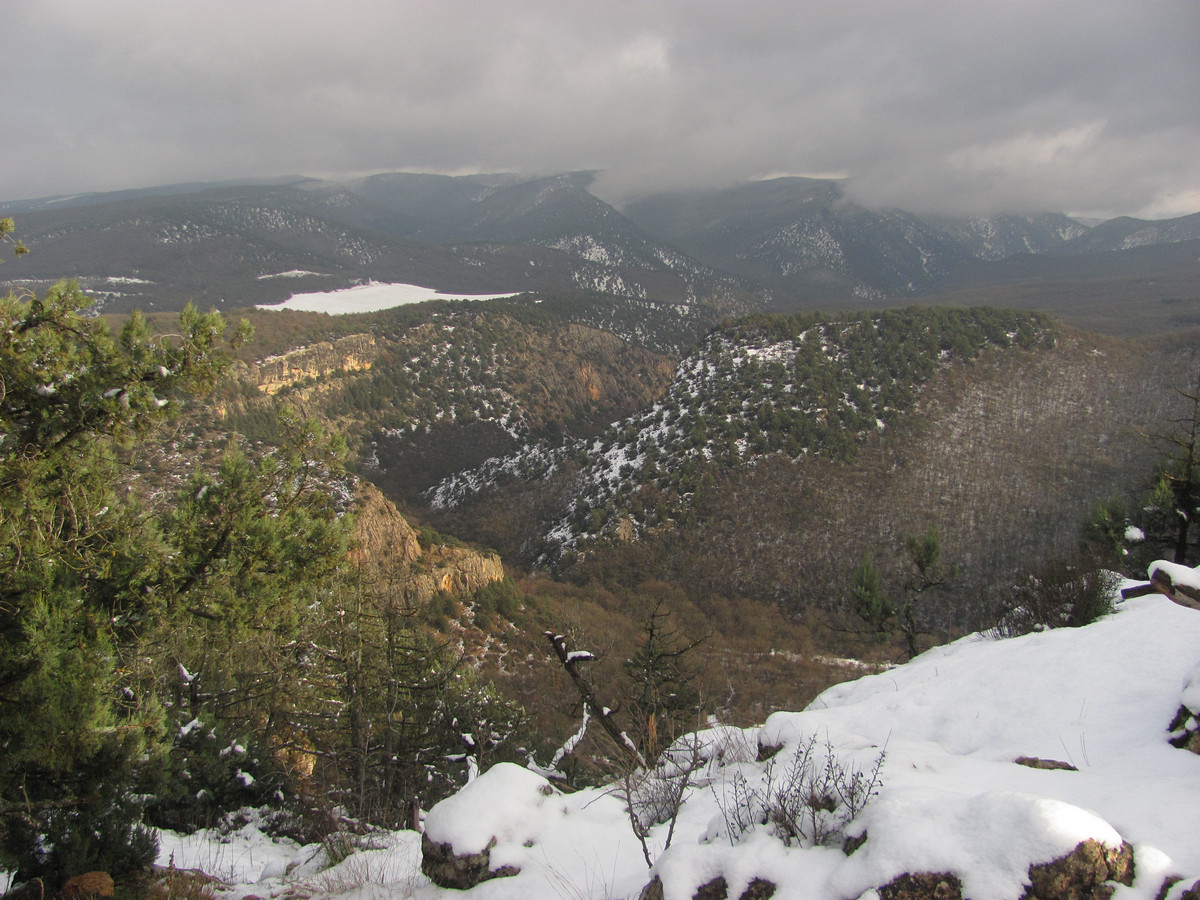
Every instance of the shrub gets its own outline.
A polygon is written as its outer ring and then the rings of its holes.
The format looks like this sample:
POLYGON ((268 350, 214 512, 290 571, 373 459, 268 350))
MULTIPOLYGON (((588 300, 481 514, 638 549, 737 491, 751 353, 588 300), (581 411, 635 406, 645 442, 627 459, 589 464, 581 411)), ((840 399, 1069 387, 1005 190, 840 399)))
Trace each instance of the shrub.
POLYGON ((885 752, 881 751, 869 767, 862 769, 842 763, 828 740, 821 744, 814 734, 784 762, 771 761, 767 766, 762 784, 754 787, 741 771, 734 773, 730 794, 718 799, 725 825, 724 833, 733 845, 757 827, 766 827, 787 846, 829 846, 844 843, 848 827, 878 793, 882 783, 880 778, 885 752))
POLYGON ((768 767, 767 815, 774 832, 786 845, 823 846, 842 843, 846 829, 876 794, 880 785, 879 777, 885 754, 881 751, 868 771, 846 766, 838 759, 829 743, 820 746, 813 735, 783 769, 779 782, 774 783, 775 767, 768 767))
POLYGON ((464 542, 453 536, 441 533, 428 526, 420 526, 416 530, 419 545, 426 550, 438 547, 453 549, 460 549, 467 546, 464 542))
POLYGON ((12 841, 25 849, 16 859, 16 880, 25 881, 36 877, 48 880, 56 888, 69 877, 91 871, 105 871, 117 877, 147 869, 157 858, 160 843, 156 832, 141 823, 141 805, 133 798, 127 797, 118 802, 100 801, 35 812, 12 822, 9 827, 20 834, 9 835, 12 841))
POLYGON ((478 591, 475 599, 483 608, 491 610, 510 621, 514 620, 520 612, 522 605, 522 594, 512 578, 506 577, 501 580, 492 582, 478 591))
POLYGON ((1116 574, 1102 568, 1096 555, 1082 551, 1069 558, 1053 557, 1043 562, 1012 589, 1011 595, 1001 603, 992 632, 999 637, 1013 637, 1049 628, 1078 627, 1092 623, 1112 612, 1115 599, 1116 574))
POLYGON ((286 780, 257 741, 248 736, 233 737, 218 723, 204 722, 199 716, 178 728, 169 757, 167 771, 147 809, 147 817, 154 826, 188 833, 216 825, 224 814, 245 807, 260 807, 279 803, 283 799, 286 780))
POLYGON ((441 632, 449 631, 451 622, 457 620, 461 613, 459 601, 450 592, 438 590, 421 612, 422 619, 432 627, 441 632))
POLYGON ((723 733, 714 731, 687 735, 667 749, 653 768, 629 767, 620 780, 615 792, 625 803, 631 829, 639 842, 647 865, 654 865, 649 841, 650 831, 657 825, 668 825, 662 847, 663 851, 671 846, 687 790, 695 785, 698 773, 713 765, 722 765, 720 757, 724 750, 723 733))
POLYGON ((197 870, 186 870, 176 869, 173 854, 167 869, 148 882, 142 895, 143 900, 217 900, 216 879, 197 870))
POLYGON ((1101 554, 1114 566, 1120 566, 1127 554, 1126 545, 1126 537, 1129 521, 1123 501, 1119 496, 1095 503, 1083 526, 1083 539, 1094 548, 1096 553, 1101 554))

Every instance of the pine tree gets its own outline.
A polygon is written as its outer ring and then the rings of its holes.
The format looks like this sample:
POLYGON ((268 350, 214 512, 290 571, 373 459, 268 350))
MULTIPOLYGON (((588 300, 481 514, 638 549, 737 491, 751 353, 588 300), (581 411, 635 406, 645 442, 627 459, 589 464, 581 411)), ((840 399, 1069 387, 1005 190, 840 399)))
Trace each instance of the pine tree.
POLYGON ((879 573, 870 554, 866 553, 854 573, 850 591, 851 609, 864 623, 868 632, 876 643, 882 643, 887 639, 889 623, 895 613, 892 602, 882 587, 879 573))
MULTIPOLYGON (((170 586, 166 575, 169 551, 157 526, 134 498, 119 491, 122 453, 178 411, 181 397, 210 389, 227 365, 222 317, 188 308, 180 315, 180 333, 172 340, 154 338, 145 320, 135 314, 116 339, 102 321, 81 315, 90 301, 74 282, 62 282, 42 297, 30 294, 0 298, 0 726, 0 803, 4 814, 3 851, 20 876, 67 863, 68 849, 79 866, 90 860, 70 835, 104 821, 112 845, 102 853, 119 856, 123 842, 132 867, 147 852, 144 837, 138 837, 118 785, 131 783, 135 761, 154 757, 152 750, 162 734, 162 716, 153 698, 130 689, 121 666, 123 652, 143 625, 161 614, 170 586), (29 840, 40 842, 41 853, 30 852, 29 840)), ((106 864, 118 871, 124 861, 112 857, 106 864)))
POLYGON ((943 558, 939 533, 935 525, 930 525, 925 533, 911 535, 906 538, 910 569, 903 583, 903 598, 897 612, 897 626, 903 638, 910 658, 918 654, 918 638, 923 632, 919 620, 918 610, 926 592, 945 583, 957 575, 957 566, 946 563, 943 558))
POLYGON ((1187 563, 1194 543, 1193 536, 1194 527, 1200 519, 1200 373, 1190 386, 1176 391, 1182 402, 1182 412, 1169 421, 1170 429, 1149 435, 1162 449, 1161 473, 1144 507, 1143 525, 1148 544, 1181 565, 1187 563))
MULTIPOLYGON (((698 683, 700 674, 693 664, 693 651, 707 639, 707 634, 692 638, 683 635, 677 625, 671 623, 671 614, 661 598, 655 598, 642 624, 642 643, 624 663, 624 667, 633 683, 630 704, 640 736, 638 748, 647 760, 652 760, 682 732, 695 725, 702 703, 698 683)), ((643 585, 643 589, 654 589, 654 585, 643 585)))

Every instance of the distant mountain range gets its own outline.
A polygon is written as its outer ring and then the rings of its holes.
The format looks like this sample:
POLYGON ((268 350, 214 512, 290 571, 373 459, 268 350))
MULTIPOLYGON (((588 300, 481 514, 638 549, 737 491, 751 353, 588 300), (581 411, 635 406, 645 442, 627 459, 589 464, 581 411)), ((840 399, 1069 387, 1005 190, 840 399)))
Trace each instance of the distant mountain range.
POLYGON ((0 203, 0 214, 17 217, 20 236, 33 252, 2 272, 13 281, 78 276, 110 312, 142 307, 173 310, 188 300, 231 308, 280 301, 297 292, 332 289, 371 279, 482 293, 582 289, 635 298, 702 305, 720 313, 883 305, 924 295, 968 291, 1025 280, 1158 279, 1161 301, 1193 303, 1200 250, 1200 214, 1160 222, 1121 217, 1092 227, 1060 213, 954 218, 866 208, 847 199, 839 181, 793 178, 753 182, 723 190, 658 195, 634 201, 619 211, 588 192, 593 173, 576 172, 532 179, 509 175, 448 176, 396 173, 341 182, 300 178, 251 183, 187 184, 152 189, 0 203))

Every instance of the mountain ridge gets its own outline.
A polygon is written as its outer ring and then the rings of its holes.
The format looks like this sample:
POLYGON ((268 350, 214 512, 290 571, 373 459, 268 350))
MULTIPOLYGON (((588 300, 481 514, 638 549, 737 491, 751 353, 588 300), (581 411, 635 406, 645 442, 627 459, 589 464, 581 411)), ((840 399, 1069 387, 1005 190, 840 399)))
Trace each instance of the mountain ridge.
MULTIPOLYGON (((3 273, 10 286, 68 275, 80 277, 109 313, 144 307, 178 309, 187 299, 228 309, 283 300, 292 293, 346 287, 369 279, 480 293, 585 289, 631 298, 710 307, 715 320, 730 311, 876 307, 959 289, 967 272, 972 286, 1001 285, 1010 270, 1032 280, 1050 259, 1073 259, 1072 270, 1112 281, 1119 278, 1127 253, 1200 240, 1200 214, 1153 223, 1124 217, 1090 228, 1060 213, 954 218, 866 208, 848 199, 839 181, 783 177, 716 191, 650 196, 615 208, 589 192, 594 172, 571 172, 539 178, 511 175, 450 176, 392 173, 342 181, 290 178, 256 182, 181 185, 0 205, 0 211, 19 214, 21 236, 33 252, 3 273), (294 279, 271 278, 282 272, 297 273, 294 279)), ((1171 260, 1160 299, 1200 300, 1187 284, 1195 266, 1171 260)), ((1163 320, 1130 313, 1124 320, 1134 325, 1163 320)), ((1053 308, 1054 293, 1045 291, 1042 301, 1053 308)), ((1145 265, 1129 257, 1131 270, 1145 265)))

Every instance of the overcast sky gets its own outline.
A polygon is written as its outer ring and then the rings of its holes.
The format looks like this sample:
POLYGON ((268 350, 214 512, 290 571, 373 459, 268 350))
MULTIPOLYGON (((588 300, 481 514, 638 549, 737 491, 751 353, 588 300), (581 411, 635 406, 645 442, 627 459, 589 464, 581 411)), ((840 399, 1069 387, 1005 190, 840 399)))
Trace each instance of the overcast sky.
POLYGON ((854 197, 870 205, 957 212, 1051 209, 1086 215, 1169 216, 1200 211, 1200 4, 1194 0, 829 0, 708 0, 504 0, 389 2, 266 0, 5 0, 0 3, 0 59, 5 67, 0 107, 0 200, 191 181, 297 174, 325 177, 382 171, 551 173, 579 169, 603 169, 594 191, 612 201, 659 190, 724 185, 780 174, 845 175, 854 197))

